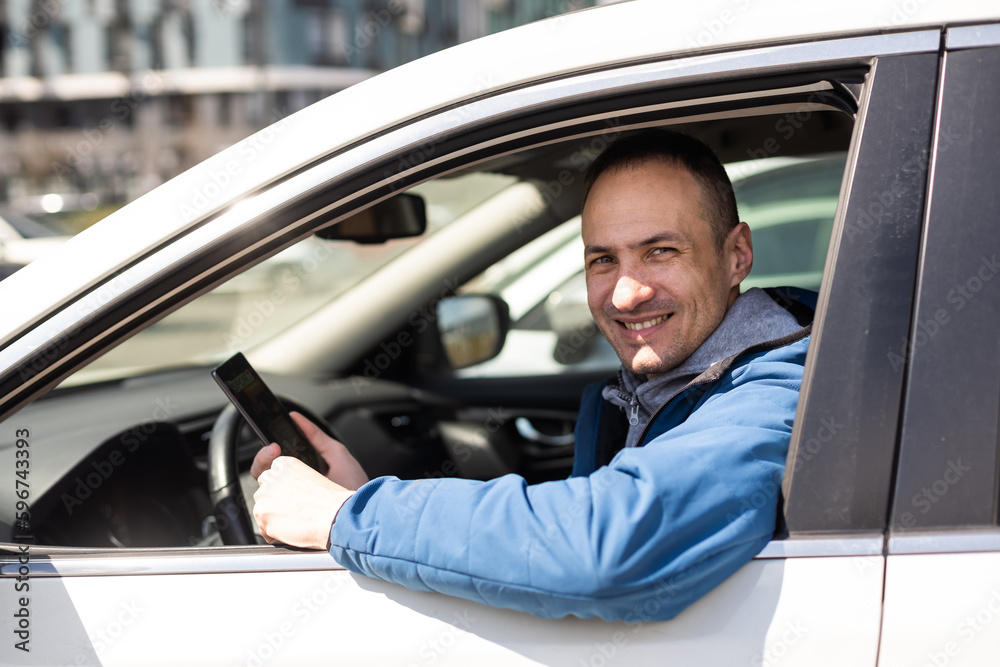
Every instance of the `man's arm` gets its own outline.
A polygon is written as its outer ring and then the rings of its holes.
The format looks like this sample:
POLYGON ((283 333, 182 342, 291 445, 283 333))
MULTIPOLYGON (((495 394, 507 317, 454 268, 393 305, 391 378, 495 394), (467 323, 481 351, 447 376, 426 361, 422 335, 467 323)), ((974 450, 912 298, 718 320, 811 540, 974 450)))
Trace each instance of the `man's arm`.
POLYGON ((496 606, 524 610, 543 617, 577 616, 632 620, 668 620, 737 570, 763 548, 774 530, 780 484, 797 400, 808 339, 760 355, 729 372, 686 421, 641 448, 622 450, 610 464, 587 476, 529 486, 520 477, 510 475, 486 482, 455 479, 407 481, 384 477, 366 484, 344 503, 331 530, 331 554, 348 569, 420 590, 436 591, 496 606))

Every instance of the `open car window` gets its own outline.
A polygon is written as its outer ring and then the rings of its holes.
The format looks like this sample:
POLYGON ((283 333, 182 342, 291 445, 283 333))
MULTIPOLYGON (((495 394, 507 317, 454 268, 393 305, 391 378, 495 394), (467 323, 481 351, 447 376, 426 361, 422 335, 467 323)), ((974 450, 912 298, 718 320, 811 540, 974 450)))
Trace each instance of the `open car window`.
MULTIPOLYGON (((239 350, 250 349, 308 315, 417 243, 419 238, 395 239, 381 244, 367 245, 309 237, 246 271, 200 297, 142 331, 64 381, 63 385, 78 385, 101 380, 116 379, 140 373, 219 361, 239 350)), ((410 192, 424 198, 427 214, 427 235, 436 232, 511 185, 516 179, 502 174, 472 172, 459 178, 431 181, 415 187, 410 192)))
MULTIPOLYGON (((424 237, 368 246, 309 237, 240 274, 144 330, 72 376, 62 387, 22 412, 27 417, 57 413, 61 416, 42 444, 75 460, 56 475, 36 534, 43 543, 92 547, 213 546, 220 542, 206 493, 207 445, 215 416, 226 401, 208 377, 210 367, 238 350, 251 352, 262 343, 294 357, 295 345, 283 345, 286 335, 307 333, 315 346, 322 347, 326 336, 351 331, 363 339, 369 332, 353 328, 350 317, 333 317, 355 298, 377 310, 388 285, 405 293, 409 281, 427 281, 432 299, 385 311, 400 323, 390 336, 367 339, 368 352, 350 366, 332 374, 308 373, 300 379, 278 367, 276 391, 299 400, 317 399, 321 416, 333 424, 371 475, 489 477, 516 471, 534 481, 566 477, 572 456, 570 435, 580 380, 569 379, 561 386, 567 397, 558 411, 534 417, 531 424, 556 438, 547 450, 523 449, 512 420, 498 419, 495 432, 508 440, 486 442, 489 455, 464 458, 466 423, 490 423, 492 408, 443 398, 405 399, 376 408, 379 395, 391 386, 423 386, 428 377, 505 378, 614 373, 619 361, 590 319, 582 270, 578 186, 585 164, 576 165, 575 182, 554 197, 552 187, 568 155, 583 155, 590 138, 564 140, 539 152, 516 153, 424 182, 409 190, 425 199, 430 223, 424 237), (432 314, 437 301, 459 293, 489 293, 505 301, 512 325, 498 357, 452 374, 429 368, 420 361, 429 353, 420 347, 438 330, 432 314), (439 271, 440 278, 428 278, 419 271, 439 271), (100 414, 101 427, 85 425, 100 414), (461 282, 458 270, 474 276, 461 282)), ((744 286, 819 288, 840 190, 850 132, 849 116, 835 110, 814 113, 816 127, 833 122, 835 138, 825 132, 815 148, 805 142, 791 155, 728 161, 742 216, 754 233, 755 267, 744 286)), ((256 486, 247 471, 259 444, 248 430, 241 435, 236 455, 247 502, 256 486)), ((719 133, 725 125, 693 126, 681 129, 719 133)), ((766 128, 781 118, 765 117, 758 123, 766 128)), ((739 157, 747 152, 731 146, 727 154, 739 157)))

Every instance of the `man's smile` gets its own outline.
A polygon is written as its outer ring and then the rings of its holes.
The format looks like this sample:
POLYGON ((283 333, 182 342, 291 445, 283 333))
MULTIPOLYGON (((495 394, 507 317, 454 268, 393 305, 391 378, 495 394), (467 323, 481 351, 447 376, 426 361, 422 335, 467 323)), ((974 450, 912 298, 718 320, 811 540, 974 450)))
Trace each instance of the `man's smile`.
POLYGON ((663 323, 673 315, 673 313, 670 313, 641 322, 627 322, 620 320, 617 321, 626 329, 630 331, 642 331, 653 327, 663 323))

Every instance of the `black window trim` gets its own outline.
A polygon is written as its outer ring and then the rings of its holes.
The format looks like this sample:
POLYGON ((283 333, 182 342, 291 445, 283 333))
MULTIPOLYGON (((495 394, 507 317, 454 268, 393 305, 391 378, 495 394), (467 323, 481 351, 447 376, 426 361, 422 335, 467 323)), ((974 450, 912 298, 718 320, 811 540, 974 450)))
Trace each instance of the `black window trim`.
POLYGON ((1000 102, 1000 86, 994 73, 1000 65, 1000 45, 947 52, 943 58, 930 193, 914 316, 905 339, 909 345, 899 357, 907 366, 908 384, 901 429, 901 445, 890 527, 890 552, 903 552, 929 540, 960 550, 981 542, 1000 544, 996 538, 1000 481, 1000 347, 996 333, 1000 326, 995 263, 1000 213, 1000 132, 996 131, 995 114, 1000 102), (975 536, 970 543, 961 535, 975 536), (969 286, 980 285, 974 293, 969 286))
POLYGON ((786 500, 784 515, 787 531, 792 538, 883 533, 886 527, 898 433, 898 419, 904 379, 885 362, 885 349, 907 334, 912 308, 939 58, 937 53, 881 57, 875 61, 865 88, 828 256, 783 487, 786 500))

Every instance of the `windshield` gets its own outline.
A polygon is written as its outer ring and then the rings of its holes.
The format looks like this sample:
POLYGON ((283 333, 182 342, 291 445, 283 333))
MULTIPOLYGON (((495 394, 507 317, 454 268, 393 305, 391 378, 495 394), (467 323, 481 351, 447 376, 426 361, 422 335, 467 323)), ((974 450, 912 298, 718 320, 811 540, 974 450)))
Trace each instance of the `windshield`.
MULTIPOLYGON (((281 332, 315 311, 420 241, 420 238, 398 239, 375 245, 362 245, 347 241, 329 241, 309 237, 251 268, 191 302, 135 335, 65 380, 63 386, 117 378, 160 369, 212 363, 241 350, 247 350, 281 332)), ((416 186, 408 192, 424 197, 427 211, 427 236, 444 227, 514 183, 516 178, 490 173, 468 173, 454 178, 441 178, 416 186)))

